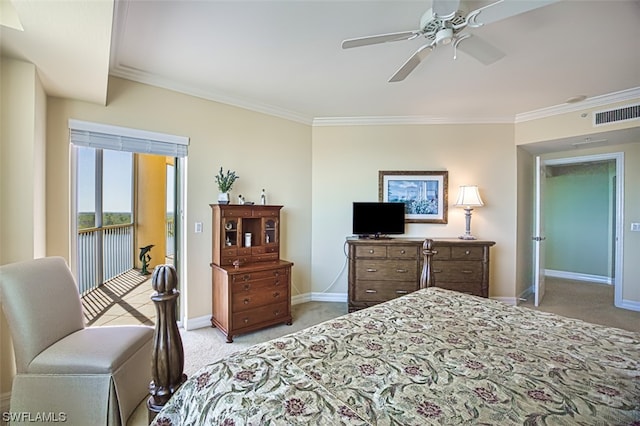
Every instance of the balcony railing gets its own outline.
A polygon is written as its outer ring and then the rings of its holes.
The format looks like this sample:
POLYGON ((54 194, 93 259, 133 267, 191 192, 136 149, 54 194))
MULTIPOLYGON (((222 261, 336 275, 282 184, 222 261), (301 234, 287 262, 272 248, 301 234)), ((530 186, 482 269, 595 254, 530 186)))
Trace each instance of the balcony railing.
POLYGON ((78 260, 78 285, 81 296, 94 289, 103 283, 123 273, 133 269, 134 265, 133 241, 134 237, 134 224, 104 226, 103 228, 87 228, 78 231, 78 242, 77 246, 78 260))
POLYGON ((173 218, 167 218, 166 221, 165 231, 166 239, 166 257, 171 257, 175 255, 174 251, 175 245, 175 222, 173 218))

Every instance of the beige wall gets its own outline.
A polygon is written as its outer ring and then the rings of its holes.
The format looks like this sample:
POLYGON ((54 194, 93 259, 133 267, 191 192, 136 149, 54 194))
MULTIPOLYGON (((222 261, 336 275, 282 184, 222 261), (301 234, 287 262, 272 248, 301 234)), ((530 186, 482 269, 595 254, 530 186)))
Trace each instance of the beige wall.
POLYGON ((217 190, 214 177, 220 167, 235 170, 240 177, 233 187, 232 200, 240 193, 249 201, 259 201, 260 190, 265 187, 269 204, 283 204, 281 236, 283 243, 282 257, 294 262, 293 274, 294 292, 306 293, 310 291, 311 204, 310 200, 311 138, 310 126, 117 78, 110 78, 107 107, 68 99, 48 98, 47 178, 49 183, 47 203, 47 254, 69 257, 69 145, 68 122, 70 118, 190 137, 186 177, 187 190, 185 211, 186 243, 186 281, 182 295, 187 318, 197 318, 210 315, 211 210, 208 204, 216 202, 217 190), (204 222, 204 233, 194 233, 194 222, 204 222))
POLYGON ((459 184, 478 184, 485 206, 474 210, 471 226, 472 233, 482 239, 494 240, 496 244, 491 250, 491 281, 490 296, 514 298, 516 223, 516 185, 515 178, 516 170, 516 150, 513 140, 513 125, 507 124, 483 125, 409 125, 314 127, 312 159, 313 165, 311 194, 313 205, 312 272, 314 292, 347 293, 347 272, 344 268, 346 260, 343 248, 345 237, 351 235, 352 201, 378 201, 378 170, 447 170, 449 175, 449 195, 448 224, 407 224, 406 237, 457 237, 465 232, 464 210, 452 206, 456 200, 459 184))
MULTIPOLYGON (((45 139, 46 97, 34 65, 25 62, 2 58, 1 62, 0 157, 0 245, 0 265, 45 256, 45 178, 44 174, 45 152, 45 139)), ((0 317, 0 385, 0 403, 5 404, 3 395, 10 391, 15 368, 13 358, 13 350, 6 320, 3 313, 0 317)))

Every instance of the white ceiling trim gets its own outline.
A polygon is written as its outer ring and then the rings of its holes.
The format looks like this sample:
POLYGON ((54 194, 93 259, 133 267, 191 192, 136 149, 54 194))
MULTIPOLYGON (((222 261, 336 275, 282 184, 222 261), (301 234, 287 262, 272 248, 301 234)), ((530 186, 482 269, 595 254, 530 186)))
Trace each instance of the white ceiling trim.
POLYGON ((584 101, 571 104, 567 103, 555 106, 540 109, 516 115, 515 123, 519 123, 553 116, 567 113, 580 111, 588 109, 601 107, 620 102, 626 102, 640 98, 640 87, 638 87, 604 95, 588 98, 584 101))
POLYGON ((266 114, 309 125, 312 124, 312 117, 301 114, 274 106, 233 96, 229 94, 220 92, 203 90, 194 86, 179 84, 170 79, 155 75, 128 67, 119 65, 111 66, 110 75, 166 89, 220 103, 238 107, 249 110, 266 114))
POLYGON ((504 123, 509 124, 514 122, 514 117, 452 117, 420 116, 398 116, 392 117, 320 117, 313 120, 313 127, 334 126, 365 125, 413 125, 436 124, 491 124, 504 123))

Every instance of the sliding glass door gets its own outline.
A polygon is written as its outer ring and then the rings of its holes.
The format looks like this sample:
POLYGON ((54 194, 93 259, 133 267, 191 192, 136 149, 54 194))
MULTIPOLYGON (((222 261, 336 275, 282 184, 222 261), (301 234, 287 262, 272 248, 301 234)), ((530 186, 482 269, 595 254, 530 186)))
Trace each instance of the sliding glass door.
POLYGON ((133 188, 134 178, 133 153, 124 151, 116 151, 80 146, 77 150, 76 182, 77 186, 77 263, 79 292, 83 294, 110 279, 133 268, 134 264, 134 229, 133 188))

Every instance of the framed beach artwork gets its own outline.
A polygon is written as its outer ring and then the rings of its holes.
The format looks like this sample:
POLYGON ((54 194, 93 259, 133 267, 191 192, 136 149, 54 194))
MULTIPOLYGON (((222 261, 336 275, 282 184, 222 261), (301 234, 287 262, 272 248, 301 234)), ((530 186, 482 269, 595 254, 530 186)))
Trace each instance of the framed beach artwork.
POLYGON ((386 202, 405 202, 405 222, 422 223, 438 223, 447 224, 448 186, 448 171, 379 171, 379 201, 386 202))

